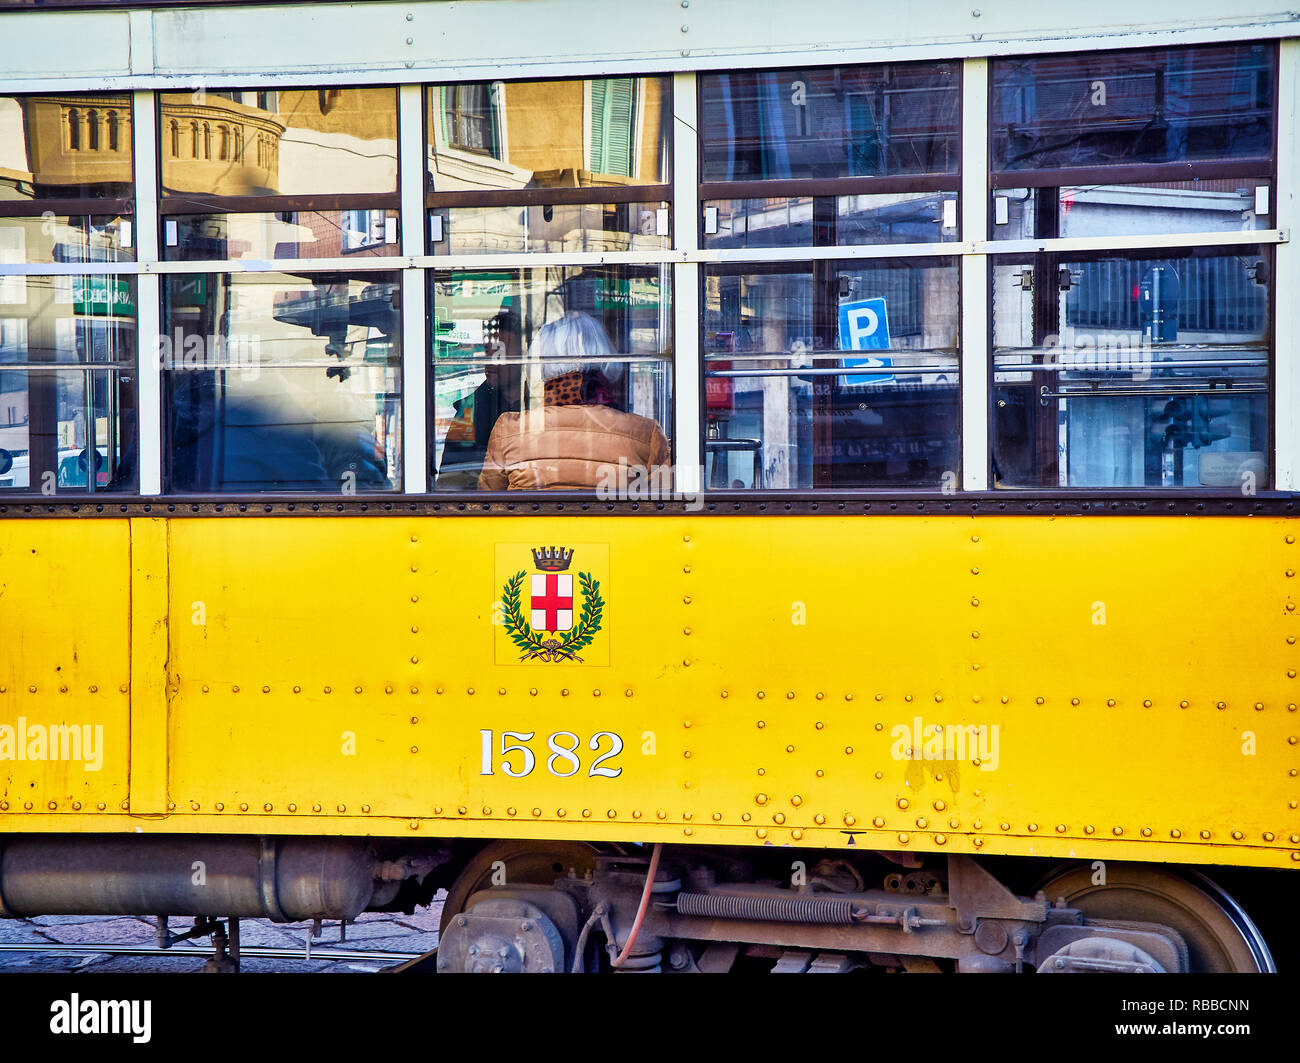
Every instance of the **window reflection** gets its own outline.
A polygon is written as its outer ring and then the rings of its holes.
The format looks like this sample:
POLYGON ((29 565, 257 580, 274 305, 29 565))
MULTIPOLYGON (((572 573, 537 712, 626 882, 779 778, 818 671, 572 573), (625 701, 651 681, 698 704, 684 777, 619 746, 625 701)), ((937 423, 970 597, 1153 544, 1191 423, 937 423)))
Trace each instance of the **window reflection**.
POLYGON ((669 249, 668 203, 661 202, 588 203, 470 207, 447 207, 435 212, 432 251, 436 254, 510 252, 579 252, 669 249))
POLYGON ((775 488, 919 486, 938 487, 956 483, 959 456, 958 313, 956 265, 946 260, 913 259, 884 262, 839 262, 800 266, 714 268, 705 275, 705 426, 706 485, 711 488, 775 488))
POLYGON ((396 89, 383 87, 307 89, 207 91, 160 94, 162 196, 181 194, 225 197, 366 194, 396 193, 397 186, 396 140, 397 134, 396 89))
POLYGON ((56 494, 65 489, 84 492, 134 489, 136 473, 136 426, 134 373, 136 350, 134 278, 96 276, 0 276, 0 488, 56 494))
POLYGON ((132 193, 131 124, 131 97, 125 94, 0 96, 0 200, 26 200, 124 198, 132 193))
POLYGON ((576 188, 664 183, 669 179, 669 82, 662 77, 474 83, 433 86, 429 91, 429 175, 433 192, 576 188))
POLYGON ((1245 231, 1271 228, 1272 209, 1271 182, 1265 179, 1244 177, 1128 184, 1102 182, 1034 188, 1002 188, 993 193, 992 230, 994 239, 1029 239, 1050 235, 1070 237, 1153 235, 1245 231))
POLYGON ((192 274, 168 277, 164 289, 162 356, 168 440, 165 459, 170 489, 178 491, 327 491, 345 494, 395 489, 400 474, 401 442, 399 423, 400 318, 395 273, 371 273, 362 275, 192 274))
POLYGON ((702 180, 706 182, 956 173, 959 166, 960 101, 960 64, 942 63, 745 71, 700 76, 703 123, 701 128, 702 180))
POLYGON ((432 380, 434 427, 429 460, 437 490, 458 490, 562 487, 618 490, 618 467, 659 466, 657 485, 671 490, 667 451, 671 420, 671 330, 670 269, 666 267, 589 267, 437 273, 432 281, 431 308, 434 344, 432 380))
POLYGON ((1219 488, 1241 490, 1266 478, 1269 429, 1269 257, 1256 246, 1227 252, 1209 249, 1159 256, 1147 252, 1077 257, 999 258, 994 271, 994 385, 992 430, 995 486, 1219 488))
POLYGON ((1271 155, 1276 51, 1273 44, 1230 44, 994 60, 991 70, 991 161, 994 171, 1176 162, 1186 160, 1261 158, 1271 155))
POLYGON ((168 260, 194 261, 250 258, 260 260, 394 256, 399 253, 398 212, 384 209, 285 211, 272 213, 172 214, 163 219, 162 256, 168 260))

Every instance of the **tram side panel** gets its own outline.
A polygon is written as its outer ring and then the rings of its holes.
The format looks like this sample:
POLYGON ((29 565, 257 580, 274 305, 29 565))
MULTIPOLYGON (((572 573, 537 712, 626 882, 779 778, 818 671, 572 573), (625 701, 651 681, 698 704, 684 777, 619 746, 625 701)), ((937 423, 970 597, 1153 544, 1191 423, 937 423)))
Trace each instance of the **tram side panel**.
POLYGON ((133 574, 129 524, 127 520, 0 521, 0 829, 94 830, 95 814, 122 812, 128 800, 130 757, 130 606, 133 574))

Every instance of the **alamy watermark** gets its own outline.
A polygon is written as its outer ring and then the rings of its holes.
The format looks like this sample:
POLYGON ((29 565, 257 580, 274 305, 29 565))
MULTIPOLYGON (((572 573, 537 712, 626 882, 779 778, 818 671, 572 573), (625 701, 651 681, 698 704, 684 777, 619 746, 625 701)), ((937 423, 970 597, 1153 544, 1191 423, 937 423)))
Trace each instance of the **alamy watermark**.
POLYGON ((30 724, 25 716, 18 716, 15 724, 0 724, 0 760, 27 761, 80 761, 84 771, 100 771, 103 764, 103 724, 30 724))
MULTIPOLYGON (((680 467, 672 465, 643 466, 629 463, 621 456, 617 464, 609 464, 602 467, 595 486, 597 498, 603 501, 683 501, 687 512, 699 512, 703 507, 703 493, 698 489, 683 489, 680 485, 687 479, 681 475, 680 467)), ((703 469, 697 468, 691 480, 696 483, 703 482, 703 469)))
POLYGON ((893 741, 891 756, 896 760, 972 761, 983 771, 997 770, 1000 762, 1000 724, 955 724, 927 723, 918 715, 909 724, 899 723, 890 730, 893 741))

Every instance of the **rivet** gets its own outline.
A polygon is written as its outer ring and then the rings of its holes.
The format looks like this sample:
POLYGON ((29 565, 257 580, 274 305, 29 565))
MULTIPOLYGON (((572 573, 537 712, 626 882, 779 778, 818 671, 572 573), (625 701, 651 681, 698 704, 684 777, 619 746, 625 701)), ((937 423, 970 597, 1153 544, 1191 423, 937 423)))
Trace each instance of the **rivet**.
POLYGON ((247 812, 250 806, 245 802, 240 802, 239 808, 241 812, 247 812))
POLYGON ((129 692, 129 684, 119 684, 119 692, 125 694, 129 692))
POLYGON ((340 803, 337 807, 337 811, 340 813, 346 813, 346 805, 340 803))
POLYGON ((1294 703, 1289 703, 1287 707, 1289 712, 1297 712, 1297 705, 1294 703))
POLYGON ((1275 835, 1271 832, 1265 832, 1263 835, 1263 839, 1268 842, 1274 841, 1275 835))
POLYGON ((1285 542, 1288 544, 1294 543, 1294 537, 1288 534, 1285 538, 1285 542))
POLYGON ((638 810, 634 810, 632 813, 632 819, 641 819, 641 812, 638 810))
POLYGON ((978 567, 972 567, 970 571, 972 575, 978 575, 980 571, 978 567))
POLYGON ((1226 709, 1227 706, 1225 702, 1221 701, 1216 703, 1217 709, 1222 710, 1226 709))
POLYGON ((1080 699, 1076 697, 1071 699, 1071 704, 1074 706, 1078 706, 1080 703, 1080 699))
POLYGON ((233 685, 232 688, 232 693, 237 693, 241 690, 240 689, 238 685, 233 685))
POLYGON ((820 730, 824 728, 824 723, 821 721, 815 721, 815 729, 820 730))
POLYGON ((759 700, 763 700, 765 697, 765 692, 761 690, 757 692, 756 696, 759 700))
POLYGON ((980 633, 977 631, 972 631, 970 637, 973 639, 977 639, 980 637, 980 633))
POLYGON ((980 541, 978 535, 972 535, 969 540, 973 543, 977 543, 980 541))
POLYGON ((767 837, 767 830, 764 828, 757 828, 755 832, 756 836, 761 839, 767 837))
MULTIPOLYGON (((682 817, 685 821, 689 821, 693 820, 693 812, 689 811, 684 811, 682 817)), ((610 815, 613 815, 612 809, 610 815)))
POLYGON ((560 818, 564 818, 566 815, 566 811, 562 808, 557 808, 557 816, 560 818))
POLYGON ((937 800, 933 802, 933 808, 937 811, 943 811, 946 807, 946 803, 942 800, 937 800))
POLYGON ((1234 830, 1231 836, 1236 840, 1241 840, 1244 836, 1242 832, 1238 830, 1234 830))
POLYGON ((683 629, 683 635, 688 636, 692 635, 692 630, 689 626, 683 629))
POLYGON ((752 815, 748 812, 744 812, 740 815, 743 822, 748 822, 752 819, 752 815))
POLYGON ((1297 742, 1297 736, 1289 736, 1287 740, 1289 744, 1295 745, 1297 742))
POLYGON ((1095 828, 1090 824, 1084 826, 1085 834, 1091 835, 1095 832, 1095 828))
POLYGON ((1117 836, 1121 836, 1123 833, 1123 828, 1120 826, 1116 826, 1112 828, 1112 833, 1117 836))
POLYGON ((908 799, 904 797, 897 798, 897 807, 904 810, 908 808, 910 803, 908 799))
POLYGON ((590 809, 583 809, 581 812, 581 816, 584 818, 589 818, 591 814, 590 809))
POLYGON ((721 821, 723 815, 719 812, 713 812, 711 818, 716 822, 721 821))
POLYGON ((758 729, 763 729, 765 726, 765 721, 759 720, 755 722, 758 729))
POLYGON ((433 811, 435 815, 441 815, 443 811, 442 806, 438 805, 435 805, 433 811))
POLYGON ((1150 708, 1152 705, 1152 701, 1148 699, 1144 699, 1143 703, 1144 707, 1150 708))
POLYGON ((1211 837, 1211 832, 1207 830, 1202 830, 1200 833, 1200 837, 1204 840, 1209 840, 1211 837))
POLYGON ((332 693, 332 689, 330 686, 326 686, 322 689, 324 694, 328 695, 332 693))
POLYGON ((1189 707, 1189 702, 1185 700, 1180 700, 1180 708, 1185 709, 1189 707))
POLYGON ((927 818, 923 816, 918 816, 915 821, 917 827, 923 829, 928 826, 928 822, 927 818))
POLYGON ((959 826, 959 820, 955 818, 949 820, 949 828, 956 830, 959 826))
POLYGON ((1256 711, 1262 711, 1264 708, 1264 704, 1261 702, 1257 702, 1253 705, 1256 711))
POLYGON ((206 683, 202 687, 202 693, 209 693, 209 687, 206 683))
POLYGON ((410 752, 413 754, 418 754, 418 748, 419 747, 415 746, 410 747, 410 752))
POLYGON ((683 573, 690 574, 692 570, 690 565, 686 565, 688 566, 683 566, 683 573))
POLYGON ((856 823, 856 817, 850 814, 846 814, 843 818, 844 825, 852 828, 856 823))
POLYGON ((1038 824, 1032 822, 1028 824, 1028 830, 1031 832, 1036 832, 1038 828, 1038 824))
POLYGON ((796 840, 800 840, 803 838, 803 834, 802 830, 798 829, 791 830, 791 835, 792 839, 796 840))
POLYGON ((691 604, 692 600, 691 596, 684 596, 682 600, 683 604, 687 604, 687 605, 691 604))
POLYGON ((475 694, 475 690, 472 686, 467 689, 467 694, 471 696, 475 694))
POLYGON ((787 699, 791 700, 795 698, 795 693, 792 691, 787 691, 786 695, 787 699))
POLYGON ((37 687, 34 685, 30 685, 28 689, 29 693, 33 694, 37 692, 37 687))
POLYGON ((467 814, 467 807, 463 805, 457 807, 458 814, 463 815, 467 814))
POLYGON ((1145 827, 1141 829, 1141 833, 1143 837, 1150 837, 1152 834, 1152 829, 1145 827))
MULTIPOLYGON (((51 811, 56 811, 58 806, 56 801, 49 801, 47 804, 47 808, 51 811)), ((169 810, 175 810, 175 803, 169 803, 169 810)))
POLYGON ((904 697, 905 702, 911 702, 913 699, 913 695, 907 693, 904 697))
POLYGON ((972 839, 972 843, 976 848, 982 847, 984 842, 982 838, 976 837, 972 839))
POLYGON ((846 746, 844 751, 846 755, 852 755, 855 749, 851 746, 846 746))
POLYGON ((783 813, 778 812, 773 814, 773 820, 777 825, 785 823, 785 817, 783 813))
POLYGON ((823 825, 826 821, 826 818, 824 814, 819 813, 814 816, 814 822, 819 825, 823 825))
POLYGON ((854 697, 852 693, 846 693, 844 696, 844 700, 851 702, 854 697))
POLYGON ((690 759, 692 754, 690 750, 686 750, 682 753, 685 759, 690 759))
POLYGON ((818 691, 815 696, 817 700, 824 700, 824 692, 818 691))
POLYGON ((760 792, 754 798, 756 804, 763 805, 767 803, 768 799, 768 795, 760 792))
MULTIPOLYGON (((30 811, 33 807, 33 802, 29 801, 24 802, 24 808, 30 811)), ((128 802, 123 802, 122 805, 125 810, 128 806, 128 802)))
POLYGON ((795 747, 792 745, 786 745, 786 753, 792 753, 795 751, 795 747))
POLYGON ((764 768, 761 767, 757 769, 757 774, 761 777, 765 775, 766 773, 764 768))
MULTIPOLYGON (((318 813, 322 812, 322 807, 320 803, 316 803, 312 805, 313 812, 318 813)), ((219 804, 219 811, 221 806, 219 804)))
POLYGON ((683 666, 687 667, 691 666, 692 661, 688 658, 683 659, 683 666))
POLYGON ((412 686, 410 689, 410 693, 413 695, 419 695, 419 690, 418 686, 412 686))
POLYGON ((1044 704, 1045 699, 1040 696, 1035 699, 1036 703, 1040 705, 1044 704))
POLYGON ((541 809, 536 807, 531 810, 534 817, 539 817, 542 813, 541 809))
POLYGON ((908 833, 904 832, 900 832, 897 836, 899 843, 904 844, 908 843, 910 839, 908 833))
POLYGON ((720 692, 720 697, 723 699, 727 699, 729 696, 729 692, 725 690, 720 692))
MULTIPOLYGON (((297 805, 295 803, 291 803, 287 805, 287 810, 291 813, 295 813, 297 809, 297 805)), ((198 805, 196 801, 193 806, 197 811, 198 805)))
POLYGON ((98 685, 90 685, 89 692, 93 694, 98 692, 98 685))
POLYGON ((1181 838, 1181 830, 1175 828, 1170 830, 1170 836, 1175 839, 1181 838))
POLYGON ((685 836, 692 836, 694 832, 692 827, 686 827, 682 829, 685 836))
POLYGON ((936 703, 940 703, 944 700, 941 694, 937 694, 933 696, 936 703))
POLYGON ((946 835, 942 834, 937 834, 933 837, 936 844, 942 845, 946 843, 946 835))
POLYGON ((1009 703, 1009 697, 1004 695, 1000 697, 1001 704, 1005 704, 1009 703))
POLYGON ((977 819, 972 822, 973 829, 978 830, 982 830, 982 820, 977 819))
POLYGON ((409 600, 413 603, 418 603, 419 599, 419 595, 412 595, 409 600))
POLYGON ((506 694, 507 692, 506 688, 500 687, 497 694, 502 696, 506 694))
POLYGON ((974 607, 978 607, 980 603, 978 598, 971 597, 971 605, 974 607))
POLYGON ((1054 827, 1057 833, 1065 833, 1067 829, 1066 824, 1058 824, 1054 827))

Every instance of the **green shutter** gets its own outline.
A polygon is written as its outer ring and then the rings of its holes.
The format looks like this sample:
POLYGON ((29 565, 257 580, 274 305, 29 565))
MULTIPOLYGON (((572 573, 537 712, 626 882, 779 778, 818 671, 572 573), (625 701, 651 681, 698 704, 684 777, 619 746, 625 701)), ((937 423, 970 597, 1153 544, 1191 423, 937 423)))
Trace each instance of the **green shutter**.
POLYGON ((596 173, 633 177, 633 168, 635 113, 635 78, 612 78, 608 79, 594 79, 591 84, 591 166, 596 173))

